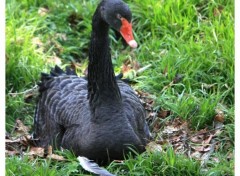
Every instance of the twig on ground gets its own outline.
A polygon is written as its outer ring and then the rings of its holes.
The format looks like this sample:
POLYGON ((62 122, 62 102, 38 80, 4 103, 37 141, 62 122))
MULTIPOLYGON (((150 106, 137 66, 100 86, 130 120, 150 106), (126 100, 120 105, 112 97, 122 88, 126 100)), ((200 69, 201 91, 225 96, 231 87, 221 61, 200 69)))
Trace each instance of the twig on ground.
POLYGON ((192 135, 187 138, 186 140, 191 140, 189 139, 198 135, 202 135, 216 130, 221 129, 224 127, 222 126, 212 129, 208 130, 208 131, 195 134, 192 135))
POLYGON ((201 167, 205 166, 210 157, 210 156, 214 151, 214 150, 216 143, 214 139, 212 139, 210 143, 210 148, 209 152, 208 152, 202 155, 204 156, 200 157, 202 158, 201 165, 201 167))
POLYGON ((152 64, 148 64, 150 65, 147 65, 143 67, 136 71, 138 72, 136 72, 137 74, 141 73, 146 70, 152 66, 152 64))
POLYGON ((14 96, 24 94, 28 94, 26 93, 32 92, 37 89, 38 85, 35 85, 33 88, 26 90, 22 92, 10 93, 8 93, 9 95, 14 96))

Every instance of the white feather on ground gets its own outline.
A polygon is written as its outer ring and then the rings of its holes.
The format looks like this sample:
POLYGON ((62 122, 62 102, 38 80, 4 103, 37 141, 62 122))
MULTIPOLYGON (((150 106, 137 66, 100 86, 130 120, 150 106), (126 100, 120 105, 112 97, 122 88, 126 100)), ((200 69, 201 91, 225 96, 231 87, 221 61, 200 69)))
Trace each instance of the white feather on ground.
POLYGON ((89 172, 100 175, 101 176, 117 176, 110 173, 106 170, 100 167, 99 166, 99 165, 85 157, 79 156, 77 159, 79 160, 80 164, 82 167, 84 169, 89 172))

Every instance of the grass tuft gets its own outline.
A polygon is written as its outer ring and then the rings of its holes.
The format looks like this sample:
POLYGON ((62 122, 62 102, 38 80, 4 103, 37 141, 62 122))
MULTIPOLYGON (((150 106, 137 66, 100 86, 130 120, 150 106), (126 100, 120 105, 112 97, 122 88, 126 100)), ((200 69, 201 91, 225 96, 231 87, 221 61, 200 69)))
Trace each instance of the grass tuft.
MULTIPOLYGON (((123 62, 128 59, 138 61, 142 67, 151 64, 150 68, 141 73, 136 77, 132 76, 137 83, 133 87, 151 94, 155 100, 155 109, 163 109, 171 111, 171 115, 166 119, 159 120, 161 124, 172 118, 181 118, 189 122, 192 129, 198 130, 206 127, 211 128, 217 110, 224 113, 224 130, 214 139, 221 144, 211 156, 205 166, 201 166, 200 162, 177 154, 170 148, 161 153, 152 153, 146 152, 136 157, 131 156, 122 163, 111 163, 107 168, 112 172, 118 175, 233 175, 234 158, 230 155, 234 152, 234 27, 234 2, 223 0, 168 0, 126 0, 132 10, 134 35, 139 47, 133 51, 128 48, 123 49, 122 42, 115 39, 115 33, 111 32, 111 39, 112 55, 116 73, 120 73, 123 62)), ((98 2, 93 0, 68 1, 64 0, 59 1, 41 0, 24 0, 20 2, 16 0, 8 0, 6 4, 6 131, 11 132, 17 118, 21 119, 25 125, 32 127, 35 101, 25 102, 26 92, 37 84, 41 72, 49 72, 50 67, 56 64, 63 66, 73 63, 77 64, 77 72, 82 76, 86 68, 91 28, 91 18, 98 2)), ((21 175, 80 175, 89 174, 82 171, 75 157, 68 152, 63 152, 64 157, 68 158, 68 162, 58 162, 47 159, 36 158, 32 159, 26 156, 20 156, 6 157, 6 175, 13 175, 17 173, 21 175)))

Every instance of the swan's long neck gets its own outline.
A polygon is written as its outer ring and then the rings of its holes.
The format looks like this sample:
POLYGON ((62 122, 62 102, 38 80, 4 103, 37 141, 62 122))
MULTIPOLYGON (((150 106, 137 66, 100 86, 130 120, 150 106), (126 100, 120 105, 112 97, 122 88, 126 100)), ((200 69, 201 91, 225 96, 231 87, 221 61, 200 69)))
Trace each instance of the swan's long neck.
POLYGON ((118 87, 116 81, 115 77, 110 53, 108 31, 109 33, 109 25, 101 19, 101 16, 99 10, 97 10, 94 15, 92 25, 92 30, 90 48, 89 56, 88 75, 88 94, 90 106, 98 106, 103 103, 119 103, 121 100, 121 95, 118 87))

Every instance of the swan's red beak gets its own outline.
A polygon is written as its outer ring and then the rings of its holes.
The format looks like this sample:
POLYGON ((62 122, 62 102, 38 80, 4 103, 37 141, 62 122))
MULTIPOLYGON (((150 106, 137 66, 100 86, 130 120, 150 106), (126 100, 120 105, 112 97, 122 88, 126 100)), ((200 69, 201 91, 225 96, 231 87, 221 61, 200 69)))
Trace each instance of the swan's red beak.
POLYGON ((128 22, 125 18, 121 18, 122 25, 120 29, 120 32, 122 36, 128 44, 129 46, 133 48, 137 48, 137 43, 134 39, 132 31, 132 24, 128 22))

